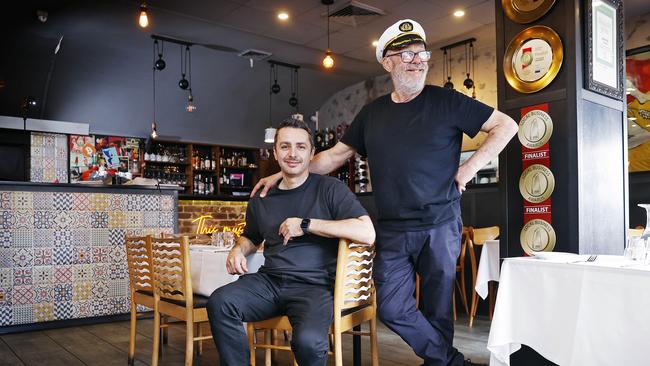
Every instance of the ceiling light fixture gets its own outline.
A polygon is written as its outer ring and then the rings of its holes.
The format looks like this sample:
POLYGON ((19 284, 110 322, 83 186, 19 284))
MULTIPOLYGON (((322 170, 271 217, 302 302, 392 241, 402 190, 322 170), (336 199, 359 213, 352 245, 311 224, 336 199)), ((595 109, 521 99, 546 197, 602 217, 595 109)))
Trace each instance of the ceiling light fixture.
POLYGON ((378 44, 378 40, 373 40, 371 44, 372 44, 373 47, 376 47, 378 44))
MULTIPOLYGON (((152 79, 152 88, 153 110, 153 120, 152 118, 150 137, 155 140, 158 136, 156 118, 156 70, 162 70, 158 68, 157 61, 152 69, 153 70, 152 79)), ((158 50, 158 40, 154 40, 153 55, 154 61, 158 50)), ((158 60, 161 61, 163 60, 158 60)))
POLYGON ((298 85, 298 70, 299 69, 295 68, 292 73, 291 76, 291 88, 292 92, 288 102, 289 102, 289 105, 296 108, 296 112, 298 112, 298 99, 296 95, 297 95, 298 85))
POLYGON ((271 87, 271 92, 274 94, 278 94, 281 90, 281 88, 277 81, 277 78, 278 68, 277 68, 273 65, 272 67, 274 82, 271 87))
POLYGON ((279 20, 285 21, 289 19, 289 14, 286 12, 279 12, 277 16, 279 20))
POLYGON ((452 68, 451 61, 451 54, 450 49, 448 54, 447 49, 445 49, 443 54, 444 58, 444 63, 443 70, 446 77, 446 81, 443 86, 448 89, 454 89, 454 85, 452 81, 451 82, 452 75, 451 66, 452 68))
POLYGON ((334 2, 331 0, 321 0, 322 3, 327 6, 327 11, 326 15, 327 19, 327 48, 325 54, 325 56, 322 61, 323 66, 327 69, 333 68, 335 62, 332 56, 332 53, 330 49, 330 34, 329 19, 330 15, 329 10, 329 6, 334 2))
MULTIPOLYGON (((269 90, 269 127, 265 129, 264 142, 267 143, 273 143, 275 138, 276 130, 272 125, 272 103, 273 87, 271 86, 269 90)), ((275 65, 271 64, 270 68, 269 77, 269 83, 270 85, 272 80, 274 75, 277 75, 277 71, 275 65)), ((277 84, 277 79, 275 85, 277 84)))
POLYGON ((188 61, 190 50, 189 46, 186 46, 185 50, 181 45, 181 72, 182 76, 181 80, 179 80, 178 84, 181 89, 186 90, 190 86, 190 82, 185 78, 187 71, 188 61))
POLYGON ((164 41, 161 41, 161 44, 158 43, 158 40, 155 40, 154 45, 154 60, 155 58, 155 53, 158 53, 158 59, 156 60, 155 61, 154 65, 156 70, 162 71, 166 66, 166 62, 162 59, 163 55, 164 47, 164 41))
POLYGON ((463 17, 465 15, 465 11, 460 9, 455 11, 454 11, 453 15, 456 17, 463 17))
POLYGON ((147 11, 147 7, 145 3, 140 4, 140 9, 139 20, 138 20, 140 27, 145 28, 149 25, 148 15, 147 11))

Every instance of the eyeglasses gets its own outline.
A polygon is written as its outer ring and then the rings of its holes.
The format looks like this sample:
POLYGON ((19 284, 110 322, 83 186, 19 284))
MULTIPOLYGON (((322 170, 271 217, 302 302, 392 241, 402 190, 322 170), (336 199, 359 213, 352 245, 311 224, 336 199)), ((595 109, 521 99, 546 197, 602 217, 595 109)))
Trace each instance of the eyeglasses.
POLYGON ((414 60, 416 53, 420 59, 420 60, 425 62, 429 60, 431 56, 431 51, 425 51, 427 50, 423 51, 416 52, 410 51, 404 51, 387 55, 384 57, 389 57, 397 55, 401 55, 401 61, 405 63, 410 63, 414 60))

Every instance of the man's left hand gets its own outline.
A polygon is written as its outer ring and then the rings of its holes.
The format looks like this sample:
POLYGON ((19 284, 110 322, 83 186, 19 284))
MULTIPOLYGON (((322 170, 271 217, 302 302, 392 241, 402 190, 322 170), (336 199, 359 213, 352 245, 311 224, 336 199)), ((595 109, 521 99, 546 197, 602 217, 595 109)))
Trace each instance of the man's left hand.
POLYGON ((279 235, 282 235, 284 238, 283 244, 286 245, 290 239, 294 237, 299 237, 305 234, 300 226, 302 219, 300 218, 291 217, 286 219, 279 227, 279 235))
POLYGON ((459 168, 455 178, 455 180, 457 187, 458 191, 462 194, 466 189, 466 184, 470 181, 473 176, 473 174, 468 177, 467 168, 461 165, 459 168))

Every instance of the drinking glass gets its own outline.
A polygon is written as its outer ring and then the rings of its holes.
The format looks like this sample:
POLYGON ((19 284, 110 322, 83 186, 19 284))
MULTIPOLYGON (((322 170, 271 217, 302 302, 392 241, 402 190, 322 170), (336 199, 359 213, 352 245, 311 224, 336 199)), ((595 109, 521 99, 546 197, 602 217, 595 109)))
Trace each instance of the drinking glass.
POLYGON ((646 246, 646 239, 638 236, 632 236, 628 238, 626 247, 624 253, 625 258, 637 261, 641 261, 645 262, 647 253, 646 246))

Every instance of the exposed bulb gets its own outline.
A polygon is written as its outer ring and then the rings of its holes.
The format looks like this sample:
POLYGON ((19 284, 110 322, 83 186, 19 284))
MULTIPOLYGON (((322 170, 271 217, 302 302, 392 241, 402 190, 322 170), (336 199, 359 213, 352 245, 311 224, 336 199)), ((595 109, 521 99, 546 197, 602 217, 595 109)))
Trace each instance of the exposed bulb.
POLYGON ((142 4, 140 7, 139 24, 142 28, 146 28, 148 26, 149 22, 147 13, 147 9, 145 4, 142 4))
POLYGON ((191 93, 190 93, 188 97, 188 103, 185 109, 186 109, 187 112, 190 113, 194 112, 196 110, 196 106, 193 105, 193 97, 191 93))
POLYGON ((323 66, 328 69, 332 68, 334 65, 334 60, 331 55, 331 51, 328 49, 326 50, 326 54, 323 60, 322 61, 323 66))
POLYGON ((156 139, 158 136, 156 123, 154 120, 151 125, 151 135, 152 139, 156 139))

